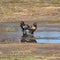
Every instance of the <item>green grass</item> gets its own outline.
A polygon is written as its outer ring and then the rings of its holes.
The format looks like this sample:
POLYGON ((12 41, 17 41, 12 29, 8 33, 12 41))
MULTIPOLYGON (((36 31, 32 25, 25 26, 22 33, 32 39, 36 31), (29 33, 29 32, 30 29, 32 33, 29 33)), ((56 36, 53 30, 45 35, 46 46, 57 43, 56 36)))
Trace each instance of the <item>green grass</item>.
POLYGON ((31 56, 32 57, 20 58, 0 58, 0 60, 40 60, 38 59, 43 60, 55 60, 60 59, 60 57, 56 57, 54 55, 50 56, 46 56, 48 57, 40 56, 40 58, 36 58, 31 56))
POLYGON ((36 60, 35 57, 27 57, 25 58, 0 58, 0 60, 36 60))

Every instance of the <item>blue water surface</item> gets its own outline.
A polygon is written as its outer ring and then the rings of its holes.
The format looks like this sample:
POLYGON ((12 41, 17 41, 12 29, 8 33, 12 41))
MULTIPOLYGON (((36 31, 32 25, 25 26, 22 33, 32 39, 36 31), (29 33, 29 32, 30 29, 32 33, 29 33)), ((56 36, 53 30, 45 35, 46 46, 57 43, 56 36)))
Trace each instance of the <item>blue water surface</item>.
MULTIPOLYGON (((34 36, 35 36, 37 43, 47 43, 47 44, 60 44, 60 32, 58 32, 60 30, 60 27, 57 26, 58 27, 38 26, 37 30, 39 30, 39 32, 36 31, 36 32, 34 33, 34 36), (58 31, 50 31, 50 30, 58 30, 58 31), (42 32, 40 30, 45 30, 45 31, 43 31, 42 32), (46 30, 48 30, 47 32, 46 30), (38 40, 37 38, 39 38, 38 40), (42 38, 41 40, 40 38, 42 38), (49 39, 47 39, 48 37, 49 39), (53 40, 52 38, 54 38, 53 40), (44 38, 46 38, 44 39, 44 38), (55 38, 57 38, 55 39, 55 38), (48 32, 49 31, 49 32, 48 32), (50 38, 51 38, 51 39, 50 38)), ((5 32, 2 32, 0 31, 0 39, 11 39, 12 40, 12 39, 16 39, 19 40, 21 37, 22 36, 22 32, 19 23, 0 23, 0 28, 4 27, 4 29, 8 28, 8 27, 11 28, 12 27, 12 28, 16 28, 17 30, 16 32, 10 31, 10 32, 7 32, 5 31, 5 32)))

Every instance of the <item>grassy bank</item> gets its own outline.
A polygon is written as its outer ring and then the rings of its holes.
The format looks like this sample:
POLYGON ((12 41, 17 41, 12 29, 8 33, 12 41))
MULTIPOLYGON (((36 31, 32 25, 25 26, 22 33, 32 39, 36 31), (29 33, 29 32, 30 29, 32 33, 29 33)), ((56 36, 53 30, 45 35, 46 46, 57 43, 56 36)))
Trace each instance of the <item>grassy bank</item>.
POLYGON ((22 20, 27 21, 37 21, 35 20, 42 21, 47 21, 45 20, 54 21, 52 20, 56 21, 59 20, 60 22, 60 16, 59 18, 60 14, 60 3, 59 5, 60 1, 60 0, 35 0, 37 1, 33 0, 28 0, 30 1, 26 0, 17 0, 19 1, 15 0, 5 0, 7 1, 3 0, 0 0, 0 22, 18 22, 22 20))
POLYGON ((60 44, 38 44, 28 43, 30 44, 26 43, 22 43, 18 44, 14 43, 15 44, 0 44, 0 59, 3 60, 56 60, 60 59, 60 46, 59 48, 60 44), (4 49, 4 50, 3 51, 3 49, 4 49))

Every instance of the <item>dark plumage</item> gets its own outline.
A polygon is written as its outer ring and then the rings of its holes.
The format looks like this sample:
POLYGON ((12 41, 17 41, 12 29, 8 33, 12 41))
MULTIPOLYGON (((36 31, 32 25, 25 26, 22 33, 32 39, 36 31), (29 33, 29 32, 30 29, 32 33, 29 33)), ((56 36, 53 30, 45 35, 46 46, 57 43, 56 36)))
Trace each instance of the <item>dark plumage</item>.
POLYGON ((21 30, 22 28, 23 35, 27 34, 26 33, 26 29, 27 30, 29 26, 28 25, 23 22, 25 21, 21 21, 20 24, 21 30))
POLYGON ((37 24, 35 23, 34 22, 30 29, 31 34, 34 34, 34 32, 37 28, 37 24))
POLYGON ((31 27, 28 25, 23 22, 25 21, 21 21, 20 24, 21 30, 22 28, 23 36, 25 35, 34 34, 34 33, 37 28, 37 24, 35 23, 33 23, 33 25, 31 27))
POLYGON ((20 24, 21 30, 22 28, 23 35, 21 41, 22 42, 31 42, 36 43, 36 41, 33 34, 35 33, 33 32, 37 29, 37 25, 38 24, 34 23, 33 24, 31 27, 28 25, 23 22, 25 21, 21 21, 20 24))

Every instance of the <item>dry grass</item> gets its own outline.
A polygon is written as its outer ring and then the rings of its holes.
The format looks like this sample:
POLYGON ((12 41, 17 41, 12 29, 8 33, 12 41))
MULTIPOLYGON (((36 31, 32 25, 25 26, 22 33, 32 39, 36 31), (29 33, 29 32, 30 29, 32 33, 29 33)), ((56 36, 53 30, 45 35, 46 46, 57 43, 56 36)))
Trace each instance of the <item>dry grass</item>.
POLYGON ((60 1, 60 0, 35 0, 37 1, 33 0, 28 0, 30 1, 26 0, 17 0, 19 1, 15 0, 5 0, 7 1, 3 0, 0 0, 0 22, 18 22, 22 20, 26 21, 30 21, 28 20, 33 21, 39 20, 37 21, 44 20, 46 21, 47 20, 51 21, 49 20, 53 21, 54 19, 55 21, 59 20, 60 22, 60 16, 59 18, 60 14, 60 3, 59 5, 60 1))
POLYGON ((21 43, 19 44, 15 43, 13 44, 0 44, 0 56, 1 60, 5 60, 6 59, 7 60, 11 59, 12 60, 16 60, 14 59, 19 60, 56 60, 60 59, 60 46, 59 48, 60 44, 40 44, 26 43, 21 43))

